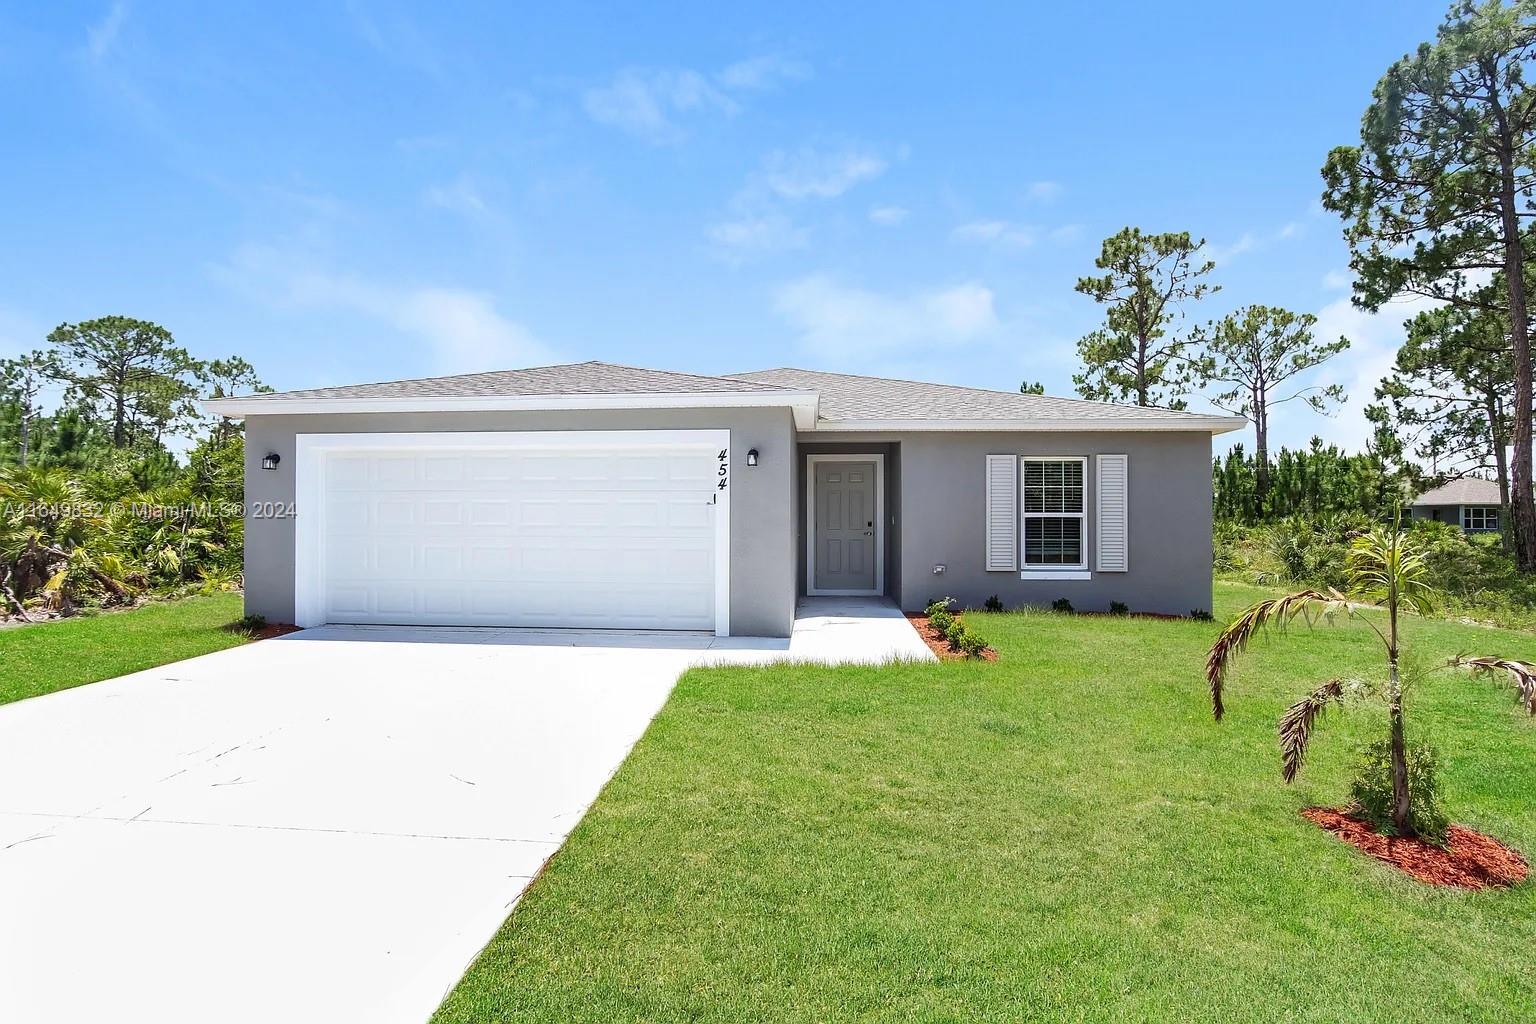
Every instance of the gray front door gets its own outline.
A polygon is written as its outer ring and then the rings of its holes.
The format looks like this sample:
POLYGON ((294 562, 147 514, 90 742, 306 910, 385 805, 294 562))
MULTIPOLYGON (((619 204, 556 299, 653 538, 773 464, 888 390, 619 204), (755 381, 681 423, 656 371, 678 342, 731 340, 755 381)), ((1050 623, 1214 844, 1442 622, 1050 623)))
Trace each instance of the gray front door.
POLYGON ((833 462, 819 461, 814 463, 814 565, 813 588, 819 591, 874 591, 876 586, 876 531, 875 526, 876 466, 874 462, 833 462))

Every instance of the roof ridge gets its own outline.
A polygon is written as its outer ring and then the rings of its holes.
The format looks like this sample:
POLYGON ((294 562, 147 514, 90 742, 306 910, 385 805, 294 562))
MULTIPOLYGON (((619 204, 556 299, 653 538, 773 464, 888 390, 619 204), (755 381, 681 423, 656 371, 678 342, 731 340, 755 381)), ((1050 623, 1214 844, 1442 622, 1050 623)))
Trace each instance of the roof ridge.
MULTIPOLYGON (((657 373, 673 376, 704 380, 718 381, 735 379, 730 375, 717 375, 694 373, 685 371, 663 370, 620 363, 615 363, 602 360, 590 360, 583 364, 563 364, 567 365, 600 365, 629 370, 635 370, 648 373, 657 373)), ((769 382, 751 382, 781 390, 792 391, 796 389, 769 382)))
MULTIPOLYGON (((347 390, 489 377, 501 374, 520 374, 577 367, 609 367, 614 369, 717 382, 726 381, 726 377, 651 368, 592 359, 576 362, 566 362, 533 366, 474 371, 462 373, 423 377, 400 378, 341 385, 319 385, 314 387, 290 389, 286 391, 261 393, 260 397, 280 398, 284 395, 317 391, 347 390)), ((749 382, 759 387, 785 391, 800 390, 769 382, 749 382)), ((253 395, 236 397, 259 397, 253 395)))
MULTIPOLYGON (((854 380, 871 380, 998 395, 1017 396, 1025 398, 1043 398, 1059 402, 1066 402, 1097 407, 1108 406, 1120 406, 1120 403, 1106 402, 1089 399, 1046 394, 1035 395, 1022 392, 1012 392, 995 389, 928 381, 837 372, 785 366, 725 375, 736 377, 745 377, 757 373, 769 373, 781 371, 822 375, 854 380)), ((1186 410, 1175 410, 1157 406, 1124 405, 1123 408, 1137 408, 1175 415, 1207 418, 1215 414, 1197 413, 1186 410)))

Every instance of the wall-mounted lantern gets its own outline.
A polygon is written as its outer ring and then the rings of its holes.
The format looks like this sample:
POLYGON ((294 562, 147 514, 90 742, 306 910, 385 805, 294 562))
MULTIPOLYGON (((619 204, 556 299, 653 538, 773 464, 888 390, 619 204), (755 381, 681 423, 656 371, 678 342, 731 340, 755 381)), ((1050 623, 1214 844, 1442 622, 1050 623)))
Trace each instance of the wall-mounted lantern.
POLYGON ((281 460, 280 454, 274 453, 269 453, 262 458, 261 464, 262 470, 276 471, 281 460))
POLYGON ((747 454, 747 467, 756 467, 759 463, 759 451, 755 448, 751 448, 747 454))

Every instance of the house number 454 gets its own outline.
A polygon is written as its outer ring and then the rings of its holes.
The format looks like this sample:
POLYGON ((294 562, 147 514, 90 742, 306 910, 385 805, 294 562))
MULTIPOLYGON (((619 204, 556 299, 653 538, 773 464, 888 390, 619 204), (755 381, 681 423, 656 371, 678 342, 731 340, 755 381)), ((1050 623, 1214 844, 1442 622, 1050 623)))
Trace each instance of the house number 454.
POLYGON ((717 490, 724 490, 727 488, 729 467, 728 455, 728 450, 720 450, 717 458, 719 463, 718 470, 718 477, 717 490))

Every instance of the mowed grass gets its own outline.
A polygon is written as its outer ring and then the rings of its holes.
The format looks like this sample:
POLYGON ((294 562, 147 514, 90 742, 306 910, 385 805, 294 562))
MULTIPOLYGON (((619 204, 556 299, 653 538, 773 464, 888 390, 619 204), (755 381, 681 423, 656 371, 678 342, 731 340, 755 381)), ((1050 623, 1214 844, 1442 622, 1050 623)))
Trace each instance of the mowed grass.
MULTIPOLYGON (((1343 802, 1354 747, 1382 733, 1374 707, 1329 716, 1297 785, 1280 782, 1273 724, 1285 705, 1324 678, 1377 673, 1377 651, 1359 623, 1261 640, 1232 682, 1225 723, 1212 722, 1200 665, 1217 624, 972 612, 972 620, 1002 651, 1001 662, 864 668, 782 667, 692 670, 600 799, 435 1017, 437 1023, 506 1021, 1309 1021, 1536 1020, 1536 884, 1477 894, 1428 889, 1357 853, 1297 815, 1303 806, 1343 802)), ((1536 852, 1536 730, 1506 688, 1442 672, 1417 684, 1409 714, 1410 734, 1440 747, 1452 817, 1536 852)), ((1536 659, 1536 636, 1413 618, 1405 631, 1426 665, 1463 650, 1536 659)), ((1221 583, 1218 619, 1266 593, 1221 583)))
POLYGON ((225 594, 149 604, 137 609, 0 629, 0 704, 85 684, 236 646, 247 641, 247 636, 226 628, 242 616, 242 597, 237 594, 225 594))

